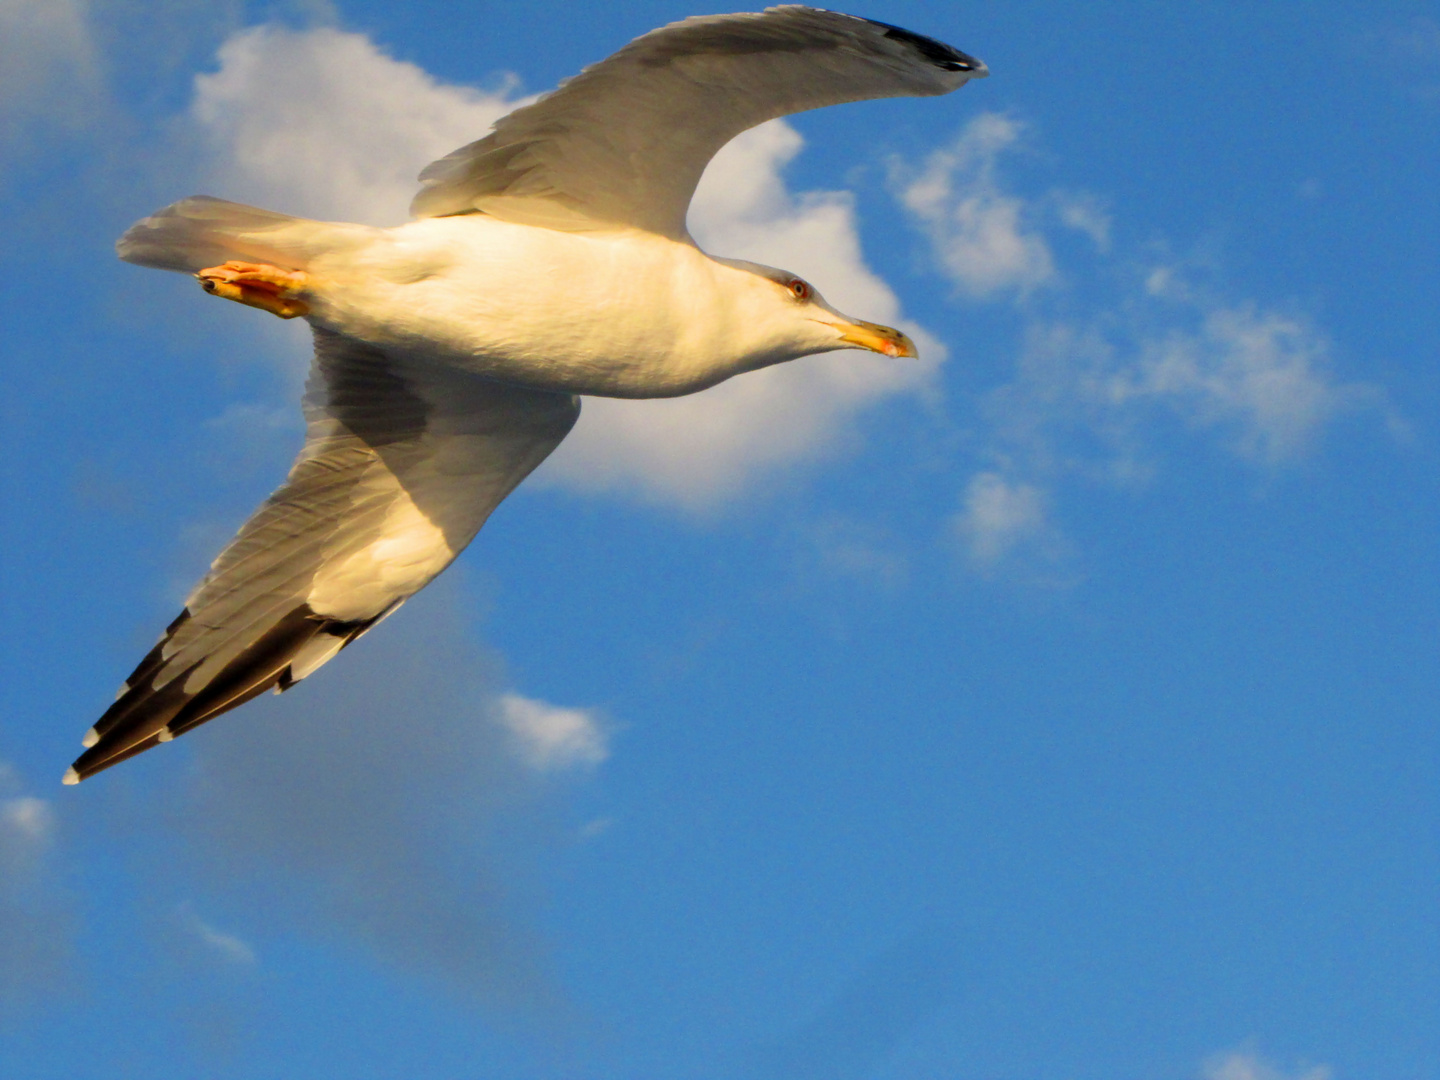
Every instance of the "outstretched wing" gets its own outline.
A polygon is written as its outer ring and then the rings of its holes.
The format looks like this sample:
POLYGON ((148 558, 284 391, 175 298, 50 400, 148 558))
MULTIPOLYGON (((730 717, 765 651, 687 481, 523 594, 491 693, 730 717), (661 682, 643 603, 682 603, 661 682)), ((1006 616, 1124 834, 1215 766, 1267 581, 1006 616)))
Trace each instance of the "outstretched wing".
POLYGON ((285 484, 246 522, 186 602, 186 607, 125 683, 116 701, 85 737, 86 750, 65 777, 72 784, 232 709, 272 687, 283 691, 310 674, 430 581, 467 545, 494 509, 565 437, 579 414, 578 398, 501 385, 451 368, 392 355, 317 327, 315 356, 305 398, 308 438, 285 484))
POLYGON ((686 240, 685 212, 707 162, 732 137, 769 119, 828 105, 874 98, 944 94, 987 72, 983 63, 945 44, 884 23, 797 5, 787 5, 762 12, 690 18, 644 35, 535 102, 502 118, 489 135, 427 166, 411 212, 424 217, 479 211, 519 223, 569 230, 632 227, 686 240))

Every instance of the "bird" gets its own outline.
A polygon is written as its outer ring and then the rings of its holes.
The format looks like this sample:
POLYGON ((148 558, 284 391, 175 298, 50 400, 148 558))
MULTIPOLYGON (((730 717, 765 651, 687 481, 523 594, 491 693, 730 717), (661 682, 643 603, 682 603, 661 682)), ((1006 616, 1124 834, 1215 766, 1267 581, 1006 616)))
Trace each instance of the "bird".
POLYGON ((315 350, 303 397, 306 440, 285 481, 240 528, 96 723, 63 781, 74 785, 269 691, 287 691, 375 626, 449 565, 502 500, 562 442, 578 418, 582 396, 656 398, 696 393, 734 376, 815 353, 858 348, 900 359, 917 355, 912 341, 898 330, 842 315, 808 282, 787 271, 702 252, 686 230, 687 207, 707 162, 735 135, 773 118, 830 105, 875 98, 943 95, 989 73, 983 62, 942 42, 887 23, 800 5, 782 5, 759 12, 690 17, 649 32, 494 124, 487 135, 424 168, 408 222, 392 228, 314 221, 205 196, 188 197, 137 222, 117 242, 117 255, 132 264, 193 274, 206 293, 311 325, 315 350))

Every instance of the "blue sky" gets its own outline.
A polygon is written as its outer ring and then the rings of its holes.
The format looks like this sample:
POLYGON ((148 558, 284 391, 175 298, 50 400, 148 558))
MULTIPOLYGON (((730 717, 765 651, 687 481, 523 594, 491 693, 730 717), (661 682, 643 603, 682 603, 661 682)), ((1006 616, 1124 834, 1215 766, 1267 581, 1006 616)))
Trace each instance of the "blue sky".
POLYGON ((85 731, 233 529, 279 479, 298 444, 304 338, 178 278, 117 263, 112 242, 136 217, 198 191, 315 216, 398 223, 418 170, 511 107, 648 29, 701 10, 674 4, 100 3, 0 0, 0 243, 5 262, 0 694, 0 1073, 14 1077, 959 1078, 1152 1080, 1413 1080, 1440 1077, 1440 663, 1440 303, 1440 21, 1432 4, 875 3, 854 11, 939 37, 987 60, 994 76, 950 97, 838 107, 760 129, 725 150, 701 187, 691 225, 708 249, 801 272, 844 311, 905 326, 923 347, 918 364, 837 354, 751 375, 685 402, 591 403, 572 440, 500 510, 456 568, 316 677, 74 789, 57 783, 85 731))

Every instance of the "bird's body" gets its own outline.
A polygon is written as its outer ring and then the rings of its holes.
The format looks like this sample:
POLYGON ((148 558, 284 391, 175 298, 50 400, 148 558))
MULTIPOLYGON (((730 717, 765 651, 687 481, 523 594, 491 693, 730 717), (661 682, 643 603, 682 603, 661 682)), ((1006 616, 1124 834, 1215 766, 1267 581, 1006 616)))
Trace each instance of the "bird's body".
POLYGON ((805 109, 868 98, 946 94, 987 71, 982 63, 937 41, 870 20, 793 5, 758 13, 693 18, 653 31, 497 124, 491 134, 427 167, 410 223, 389 229, 312 221, 201 196, 185 199, 136 224, 118 243, 121 258, 142 265, 193 273, 211 293, 312 323, 317 349, 304 401, 308 439, 287 480, 242 528, 84 741, 87 749, 65 777, 70 784, 180 734, 267 690, 288 690, 387 615, 448 565, 508 493, 560 443, 579 415, 579 394, 648 399, 694 393, 738 374, 815 353, 859 347, 898 358, 915 354, 903 333, 839 314, 805 282, 782 270, 706 255, 690 239, 684 216, 704 165, 729 138, 763 121, 805 109))
POLYGON ((519 225, 482 214, 425 219, 375 233, 367 244, 316 257, 308 266, 314 290, 306 296, 314 323, 401 354, 419 355, 504 382, 552 392, 635 398, 678 396, 704 389, 736 374, 806 354, 845 346, 819 325, 772 320, 772 284, 752 271, 709 257, 693 245, 640 230, 600 233, 556 231, 519 225), (571 313, 563 323, 556 324, 556 311, 571 313))

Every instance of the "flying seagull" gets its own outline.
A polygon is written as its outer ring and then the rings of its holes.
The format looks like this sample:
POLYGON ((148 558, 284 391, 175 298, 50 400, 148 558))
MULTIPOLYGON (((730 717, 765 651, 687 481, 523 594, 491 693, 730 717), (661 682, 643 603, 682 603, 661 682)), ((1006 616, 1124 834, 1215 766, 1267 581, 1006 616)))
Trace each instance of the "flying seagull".
POLYGON ((900 331, 844 316, 793 273, 699 251, 686 228, 687 207, 708 160, 734 136, 769 119, 846 101, 945 94, 988 73, 984 63, 939 41, 884 23, 793 4, 750 13, 688 18, 647 34, 495 124, 489 135, 426 167, 408 224, 388 229, 307 220, 203 196, 185 199, 135 224, 117 243, 122 260, 192 274, 214 295, 312 324, 315 353, 303 401, 308 437, 285 482, 241 528, 83 741, 86 749, 64 776, 69 785, 183 733, 268 690, 285 691, 315 671, 439 574, 471 540, 497 505, 560 443, 578 418, 580 394, 649 399, 695 393, 733 376, 810 354, 854 348, 913 358, 915 345, 900 331))

